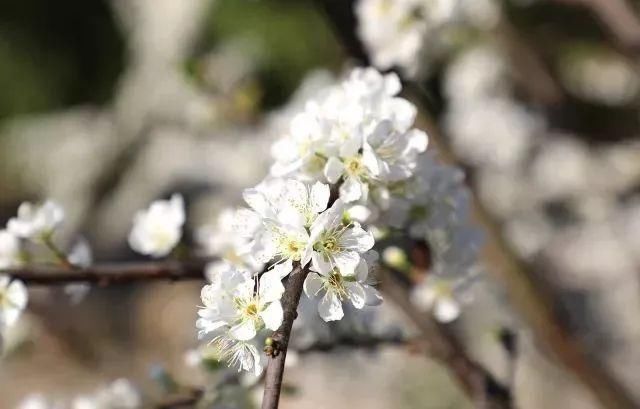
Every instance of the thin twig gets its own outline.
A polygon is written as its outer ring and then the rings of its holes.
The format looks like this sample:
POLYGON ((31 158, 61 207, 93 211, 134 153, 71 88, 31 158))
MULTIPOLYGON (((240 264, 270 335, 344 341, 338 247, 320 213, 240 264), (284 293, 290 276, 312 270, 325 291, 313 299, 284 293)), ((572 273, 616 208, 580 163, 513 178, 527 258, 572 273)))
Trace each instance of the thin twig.
POLYGON ((119 285, 152 281, 171 281, 204 280, 205 260, 194 260, 192 261, 132 262, 125 263, 97 264, 89 267, 70 270, 66 267, 54 266, 27 266, 22 268, 6 269, 0 270, 0 274, 6 274, 15 279, 19 279, 29 286, 53 286, 66 285, 72 283, 86 283, 100 286, 119 285))

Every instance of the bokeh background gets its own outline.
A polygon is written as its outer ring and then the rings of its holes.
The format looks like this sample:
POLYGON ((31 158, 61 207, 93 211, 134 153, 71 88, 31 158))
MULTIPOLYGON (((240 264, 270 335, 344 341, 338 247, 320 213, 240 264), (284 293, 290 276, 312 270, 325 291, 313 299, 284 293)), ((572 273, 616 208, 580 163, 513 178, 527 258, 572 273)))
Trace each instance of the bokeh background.
MULTIPOLYGON (((133 213, 155 199, 176 191, 186 195, 189 213, 188 237, 203 223, 212 222, 220 208, 240 203, 241 190, 260 181, 267 171, 269 146, 285 128, 288 115, 315 89, 334 82, 353 63, 317 2, 304 0, 70 0, 63 2, 26 0, 6 2, 0 10, 0 214, 4 223, 22 201, 52 198, 64 205, 68 215, 60 239, 69 247, 80 234, 90 242, 96 261, 133 260, 138 258, 125 244, 133 213)), ((434 46, 420 61, 421 103, 444 133, 445 141, 466 171, 468 183, 498 225, 511 250, 551 292, 568 333, 585 344, 591 358, 604 366, 636 399, 640 399, 640 108, 640 28, 637 1, 481 0, 465 2, 463 19, 425 39, 434 46)), ((186 350, 197 346, 195 324, 200 284, 180 283, 94 289, 80 305, 73 305, 61 290, 33 289, 27 316, 9 337, 9 352, 0 363, 0 408, 11 408, 31 391, 63 398, 86 392, 117 377, 129 377, 150 397, 162 394, 157 378, 160 366, 182 383, 198 385, 204 376, 185 361, 186 350)), ((299 331, 299 349, 284 377, 288 387, 282 408, 466 408, 472 405, 440 365, 395 342, 372 348, 337 347, 322 352, 308 346, 320 341, 324 346, 359 330, 360 321, 346 321, 327 330, 299 331)), ((513 390, 519 408, 599 408, 596 399, 540 345, 509 301, 509 287, 493 274, 499 267, 489 255, 484 261, 486 272, 474 285, 471 303, 451 327, 472 355, 513 390), (517 354, 508 354, 498 335, 506 329, 517 335, 517 354)), ((393 341, 413 330, 390 302, 370 322, 366 330, 393 341)))

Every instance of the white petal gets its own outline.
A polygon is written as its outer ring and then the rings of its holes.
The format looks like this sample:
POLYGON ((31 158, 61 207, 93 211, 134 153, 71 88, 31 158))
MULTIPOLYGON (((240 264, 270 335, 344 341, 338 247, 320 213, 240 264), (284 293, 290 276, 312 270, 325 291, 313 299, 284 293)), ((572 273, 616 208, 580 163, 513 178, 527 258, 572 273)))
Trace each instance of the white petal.
POLYGON ((335 266, 331 262, 331 261, 327 259, 320 253, 314 251, 312 254, 312 269, 323 275, 328 275, 332 271, 335 266))
POLYGON ((364 289, 362 285, 356 282, 348 282, 344 285, 350 300, 355 308, 360 309, 364 307, 366 298, 366 294, 364 289))
POLYGON ((323 282, 320 277, 316 273, 310 272, 305 279, 303 286, 304 291, 306 295, 310 298, 314 298, 323 287, 323 282))
POLYGON ((243 191, 243 198, 248 205, 258 214, 263 217, 267 217, 271 215, 270 210, 270 205, 263 193, 254 188, 250 188, 243 191))
POLYGON ((274 301, 266 308, 260 312, 260 316, 261 316, 267 328, 275 331, 279 328, 282 323, 283 317, 283 310, 280 301, 274 301))
POLYGON ((371 286, 367 285, 363 285, 363 287, 365 291, 365 304, 368 306, 376 306, 381 304, 383 300, 382 296, 380 294, 376 289, 371 286))
POLYGON ((340 187, 340 197, 346 202, 352 202, 357 200, 361 198, 363 194, 362 187, 361 183, 357 179, 352 177, 347 177, 343 183, 340 187))
POLYGON ((291 259, 287 259, 287 260, 272 267, 271 271, 275 272, 280 278, 281 279, 287 276, 293 269, 293 262, 291 259))
POLYGON ((25 308, 27 303, 28 298, 28 294, 27 289, 23 282, 18 280, 13 280, 8 287, 5 295, 10 302, 19 309, 21 310, 25 308))
POLYGON ((445 297, 438 299, 435 305, 433 313, 437 320, 444 323, 448 323, 454 321, 460 314, 460 307, 458 303, 453 298, 449 297, 445 297))
POLYGON ((327 292, 318 305, 318 310, 319 314, 324 321, 334 321, 339 320, 343 318, 344 314, 341 302, 337 296, 334 292, 327 292))
POLYGON ((360 226, 356 225, 355 227, 349 229, 344 233, 340 239, 339 245, 343 248, 351 249, 356 251, 360 253, 363 253, 371 249, 375 243, 375 241, 372 234, 364 230, 360 226))
POLYGON ((334 255, 335 263, 339 270, 342 275, 349 276, 353 276, 355 273, 355 269, 358 264, 360 260, 360 256, 357 252, 353 251, 342 251, 334 255))
POLYGON ((328 182, 332 184, 336 183, 342 175, 344 170, 344 165, 340 160, 335 157, 330 157, 325 165, 324 170, 324 174, 328 182))
POLYGON ((316 213, 319 213, 323 211, 327 208, 328 202, 330 195, 330 191, 329 186, 320 182, 316 182, 311 189, 310 203, 312 211, 316 213))
POLYGON ((260 279, 259 286, 259 295, 261 302, 267 303, 280 299, 285 290, 283 285, 281 281, 280 273, 274 270, 270 270, 262 275, 260 279))
POLYGON ((256 334, 256 330, 254 322, 251 320, 246 320, 229 329, 229 334, 238 340, 246 341, 254 338, 256 334))
POLYGON ((365 282, 368 276, 369 272, 369 267, 366 261, 363 257, 361 257, 359 262, 355 269, 356 280, 361 283, 365 282))

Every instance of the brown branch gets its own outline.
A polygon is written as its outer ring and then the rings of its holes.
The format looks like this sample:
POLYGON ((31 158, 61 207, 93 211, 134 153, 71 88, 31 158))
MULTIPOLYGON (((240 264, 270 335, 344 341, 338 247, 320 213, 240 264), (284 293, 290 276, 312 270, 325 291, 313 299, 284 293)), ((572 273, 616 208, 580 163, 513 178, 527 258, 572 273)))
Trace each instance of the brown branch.
POLYGON ((587 8, 598 18, 603 26, 609 31, 616 45, 620 47, 630 58, 637 60, 640 55, 640 21, 636 15, 633 7, 624 0, 553 0, 559 3, 580 6, 587 8))
MULTIPOLYGON (((610 409, 634 409, 638 407, 627 391, 597 361, 593 360, 582 344, 569 333, 553 309, 555 302, 527 266, 517 259, 502 236, 498 227, 483 207, 475 199, 474 208, 476 217, 487 233, 488 238, 485 252, 490 255, 495 265, 490 270, 506 288, 512 305, 521 313, 528 322, 537 337, 557 358, 563 366, 574 374, 593 394, 603 407, 610 409)), ((354 31, 356 23, 353 11, 353 1, 343 0, 316 0, 328 16, 339 39, 352 57, 362 64, 368 64, 368 59, 363 48, 354 31)), ((425 109, 421 109, 422 121, 426 126, 431 141, 438 147, 445 158, 450 162, 459 164, 456 157, 446 144, 438 128, 425 109)), ((421 94, 414 85, 409 83, 405 88, 405 94, 420 106, 421 94)), ((466 365, 458 366, 459 362, 447 362, 455 373, 466 365)), ((598 3, 605 3, 609 0, 583 0, 598 3)))
POLYGON ((203 280, 206 261, 202 260, 188 261, 136 262, 105 264, 97 264, 93 266, 71 270, 65 267, 49 266, 30 266, 19 268, 0 270, 0 274, 5 274, 22 281, 29 286, 55 286, 73 283, 86 283, 100 286, 117 285, 154 281, 170 281, 203 280))
POLYGON ((279 329, 275 331, 271 338, 273 342, 271 346, 272 350, 268 355, 268 362, 265 377, 265 385, 262 404, 262 409, 277 409, 281 390, 287 349, 293 323, 297 316, 297 309, 303 288, 304 281, 309 271, 308 267, 302 268, 298 263, 287 278, 285 285, 285 292, 282 297, 281 301, 283 309, 283 321, 279 329))
POLYGON ((380 274, 381 282, 381 288, 384 294, 393 301, 419 330, 424 338, 426 351, 428 355, 448 368, 451 374, 464 391, 474 402, 479 403, 478 407, 484 407, 494 409, 508 409, 513 407, 512 397, 510 391, 502 385, 488 372, 469 357, 464 348, 445 326, 436 321, 430 314, 426 314, 417 310, 410 301, 409 289, 401 284, 396 278, 399 273, 386 269, 382 269, 380 274))

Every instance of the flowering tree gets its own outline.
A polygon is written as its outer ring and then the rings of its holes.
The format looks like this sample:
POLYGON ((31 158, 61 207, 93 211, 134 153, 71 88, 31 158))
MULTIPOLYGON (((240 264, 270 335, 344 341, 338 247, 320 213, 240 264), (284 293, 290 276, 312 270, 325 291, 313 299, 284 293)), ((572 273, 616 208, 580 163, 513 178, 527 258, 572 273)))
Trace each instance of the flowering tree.
MULTIPOLYGON (((439 153, 433 142, 441 144, 437 128, 417 125, 419 107, 406 96, 416 96, 414 81, 423 75, 420 56, 444 53, 447 45, 424 39, 450 29, 455 14, 450 2, 360 0, 351 8, 350 2, 320 1, 353 57, 372 67, 351 69, 337 84, 316 91, 289 119, 283 135, 272 145, 270 170, 261 183, 242 192, 246 207, 225 209, 214 226, 202 226, 195 235, 203 258, 173 257, 184 243, 185 203, 180 193, 152 203, 135 215, 127 242, 133 251, 157 260, 143 263, 93 264, 90 247, 83 240, 67 251, 57 244, 56 231, 64 221, 65 211, 51 200, 38 205, 24 202, 0 234, 0 331, 13 326, 28 305, 28 285, 63 285, 69 295, 80 300, 92 286, 139 282, 206 279, 194 325, 203 345, 190 356, 196 362, 221 361, 238 372, 247 373, 264 382, 262 409, 278 408, 288 349, 302 294, 317 304, 317 313, 324 322, 340 321, 347 311, 369 309, 389 300, 399 306, 416 326, 425 342, 424 350, 447 366, 466 393, 474 400, 493 408, 513 408, 511 391, 471 358, 444 324, 454 321, 463 312, 473 280, 484 272, 477 257, 485 235, 502 253, 506 273, 518 292, 526 317, 569 368, 574 368, 607 408, 630 408, 634 405, 600 369, 589 361, 578 347, 568 340, 545 299, 507 249, 481 209, 477 210, 487 230, 471 220, 471 197, 460 168, 442 161, 441 156, 452 156, 444 145, 439 153), (53 261, 36 259, 43 247, 53 261), (361 24, 342 24, 358 18, 361 24)), ((145 408, 141 395, 123 378, 90 396, 81 396, 73 401, 73 408, 145 408)), ((206 387, 174 402, 160 403, 159 408, 207 402, 206 387)), ((58 407, 41 396, 32 396, 22 408, 58 407)), ((484 19, 479 25, 491 20, 491 5, 484 19)), ((469 2, 462 1, 460 6, 464 12, 469 2)))

